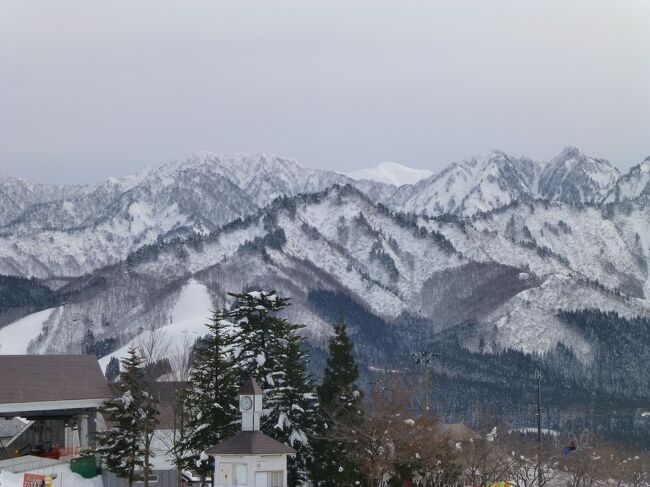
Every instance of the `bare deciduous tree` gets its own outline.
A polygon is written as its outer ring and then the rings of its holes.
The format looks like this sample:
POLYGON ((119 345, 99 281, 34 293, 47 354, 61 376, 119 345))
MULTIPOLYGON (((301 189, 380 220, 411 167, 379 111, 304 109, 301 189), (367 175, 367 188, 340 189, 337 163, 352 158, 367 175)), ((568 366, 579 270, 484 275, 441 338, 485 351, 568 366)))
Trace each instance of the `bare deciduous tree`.
POLYGON ((465 478, 467 482, 474 486, 486 486, 506 479, 511 465, 511 456, 508 451, 507 446, 500 438, 490 441, 483 437, 476 437, 464 441, 459 445, 460 449, 460 461, 463 467, 465 478))
POLYGON ((540 448, 536 441, 521 437, 517 438, 510 434, 511 458, 511 464, 509 470, 509 478, 511 483, 516 487, 543 487, 552 483, 557 475, 558 460, 555 457, 557 453, 554 448, 540 448))
POLYGON ((561 469, 566 473, 569 487, 591 487, 597 484, 607 473, 607 463, 606 461, 609 457, 609 451, 606 447, 601 445, 597 446, 592 445, 588 448, 580 447, 563 458, 560 462, 561 469))
POLYGON ((456 453, 450 446, 447 438, 441 433, 439 417, 413 413, 413 395, 410 389, 395 381, 390 383, 385 390, 374 389, 367 399, 367 415, 364 422, 355 432, 358 449, 360 469, 371 481, 371 485, 399 485, 404 481, 409 481, 417 485, 451 485, 460 477, 461 467, 456 461, 456 453))

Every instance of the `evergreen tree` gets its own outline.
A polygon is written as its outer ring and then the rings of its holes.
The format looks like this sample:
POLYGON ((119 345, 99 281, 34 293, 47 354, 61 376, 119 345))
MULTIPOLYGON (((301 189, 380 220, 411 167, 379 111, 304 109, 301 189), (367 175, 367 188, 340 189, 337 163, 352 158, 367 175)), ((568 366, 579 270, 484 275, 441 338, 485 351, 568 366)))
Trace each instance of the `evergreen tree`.
POLYGON ((329 342, 329 354, 321 385, 317 387, 320 411, 320 419, 314 444, 314 455, 313 476, 318 486, 348 486, 359 485, 362 479, 357 465, 355 433, 363 421, 362 396, 356 383, 358 379, 358 370, 353 355, 353 346, 347 334, 344 322, 340 319, 334 329, 334 333, 329 342))
POLYGON ((282 341, 288 332, 288 322, 274 314, 289 306, 289 300, 278 296, 274 291, 270 292, 259 291, 242 294, 230 294, 237 299, 234 306, 228 315, 239 329, 236 339, 236 347, 238 351, 237 361, 241 372, 241 382, 249 376, 254 377, 265 393, 265 404, 270 405, 271 393, 276 387, 276 380, 281 373, 278 360, 282 341))
POLYGON ((261 420, 261 428, 264 433, 294 448, 298 453, 289 463, 289 486, 302 485, 307 479, 307 467, 311 458, 310 438, 315 422, 315 396, 312 383, 307 373, 307 358, 302 346, 303 340, 299 333, 302 326, 291 323, 275 314, 289 305, 289 300, 278 296, 275 292, 257 291, 243 294, 232 294, 237 300, 229 316, 239 329, 236 343, 241 379, 251 376, 257 380, 264 392, 265 413, 261 420))
POLYGON ((233 358, 233 330, 231 324, 225 320, 224 312, 215 311, 208 327, 211 333, 198 341, 194 349, 194 359, 188 387, 181 394, 184 407, 184 422, 180 437, 175 446, 174 453, 178 468, 197 472, 204 484, 205 478, 213 475, 214 461, 204 451, 238 431, 237 422, 239 415, 237 404, 239 381, 236 365, 233 358))
POLYGON ((105 375, 108 382, 114 382, 118 379, 120 371, 120 367, 119 360, 115 357, 111 357, 106 367, 105 371, 105 375))
POLYGON ((277 385, 273 397, 273 411, 277 418, 272 436, 295 449, 297 455, 288 459, 288 484, 292 486, 305 484, 309 479, 309 473, 312 461, 312 448, 311 441, 317 421, 317 407, 316 396, 313 383, 307 372, 308 357, 302 345, 303 338, 297 332, 303 327, 299 325, 288 324, 288 331, 278 358, 280 373, 276 381, 277 385))
POLYGON ((114 426, 107 431, 97 435, 97 452, 103 456, 107 469, 120 477, 128 480, 129 487, 133 484, 136 474, 142 473, 144 485, 148 487, 148 480, 151 469, 150 459, 153 455, 151 451, 151 444, 159 413, 153 395, 146 391, 144 385, 143 359, 139 356, 135 347, 131 347, 126 358, 122 360, 122 371, 119 375, 118 387, 122 395, 103 404, 102 411, 106 420, 114 426))

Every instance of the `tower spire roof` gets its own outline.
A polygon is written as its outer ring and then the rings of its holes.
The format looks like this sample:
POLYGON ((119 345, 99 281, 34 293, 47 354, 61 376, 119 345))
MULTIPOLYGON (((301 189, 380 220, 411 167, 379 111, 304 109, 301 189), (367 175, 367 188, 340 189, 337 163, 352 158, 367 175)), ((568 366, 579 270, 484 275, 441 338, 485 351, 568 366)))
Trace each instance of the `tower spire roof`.
POLYGON ((239 395, 252 395, 263 394, 263 391, 253 377, 248 377, 243 383, 239 391, 239 395))

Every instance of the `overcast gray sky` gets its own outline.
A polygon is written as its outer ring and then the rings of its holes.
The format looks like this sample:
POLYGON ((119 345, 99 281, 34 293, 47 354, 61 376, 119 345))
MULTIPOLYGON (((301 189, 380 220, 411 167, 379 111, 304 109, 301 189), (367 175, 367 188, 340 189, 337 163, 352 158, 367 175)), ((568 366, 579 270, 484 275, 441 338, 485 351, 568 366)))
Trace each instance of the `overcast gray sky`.
POLYGON ((437 170, 452 161, 495 148, 546 160, 569 144, 626 168, 650 154, 650 8, 649 0, 528 0, 322 0, 109 0, 0 0, 0 172, 43 182, 88 182, 131 173, 146 165, 161 163, 205 149, 219 153, 264 152, 297 158, 309 166, 348 171, 390 159, 410 166, 437 170))

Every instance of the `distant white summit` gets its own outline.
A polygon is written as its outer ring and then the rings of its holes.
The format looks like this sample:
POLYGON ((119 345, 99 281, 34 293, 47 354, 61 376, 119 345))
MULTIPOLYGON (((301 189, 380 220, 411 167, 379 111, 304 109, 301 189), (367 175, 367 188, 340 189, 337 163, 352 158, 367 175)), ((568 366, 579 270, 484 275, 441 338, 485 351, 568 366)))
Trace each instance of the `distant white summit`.
POLYGON ((414 184, 423 179, 430 177, 434 173, 426 169, 416 169, 405 166, 395 162, 388 161, 384 161, 373 167, 345 173, 349 177, 356 180, 368 180, 380 182, 396 186, 400 186, 408 184, 414 184))

